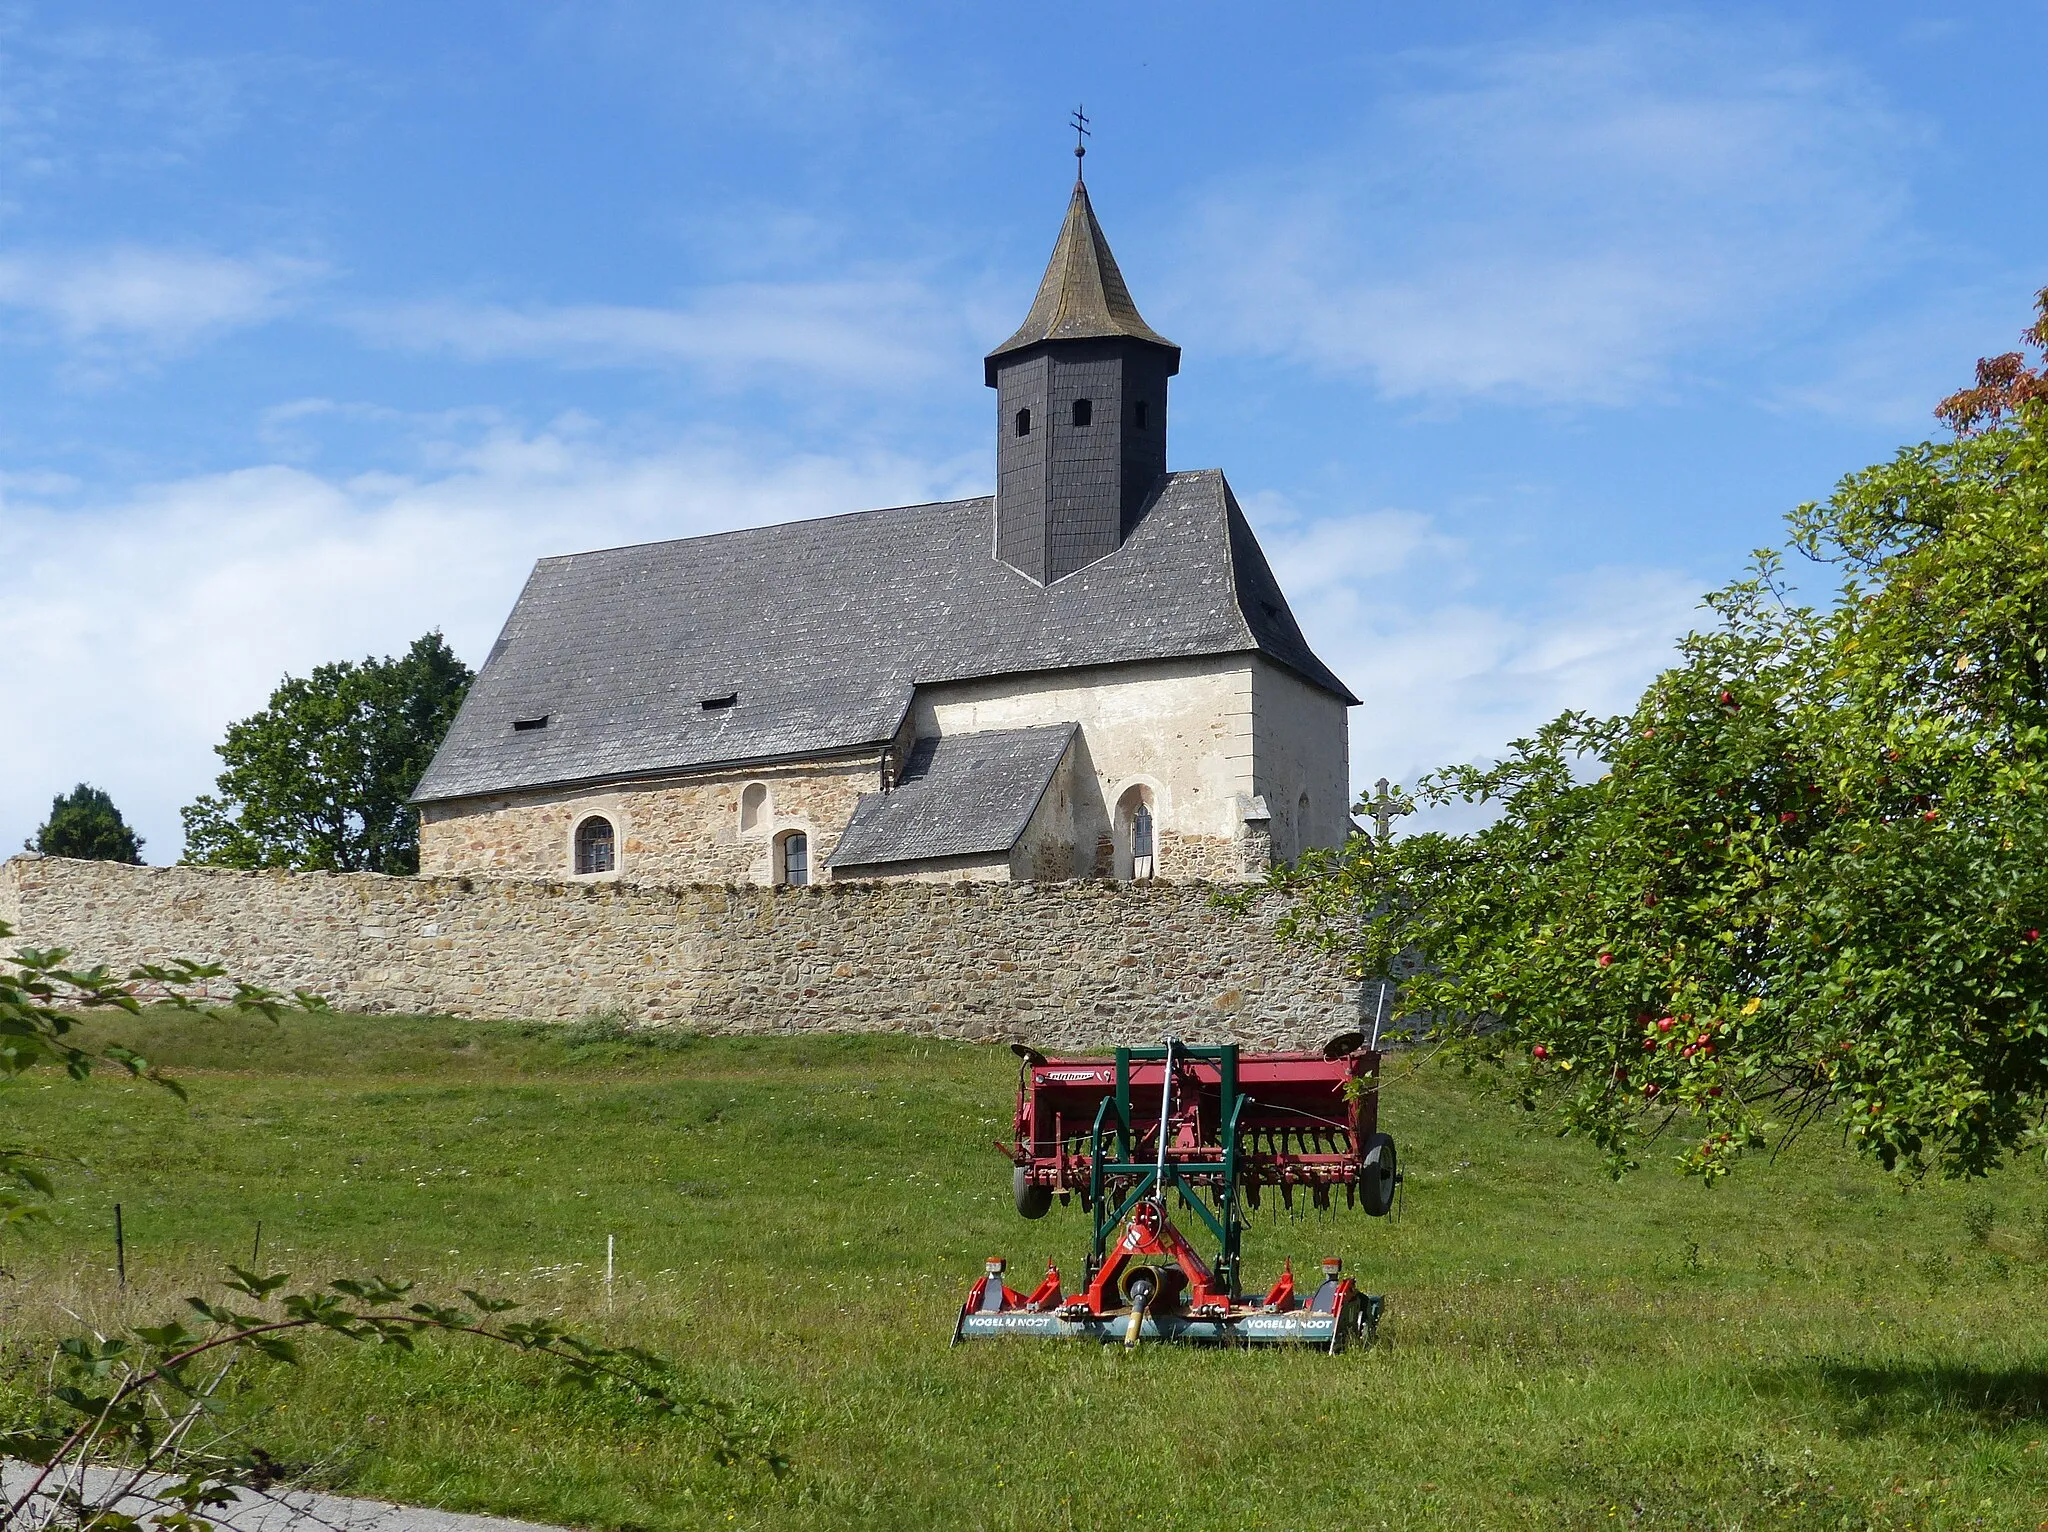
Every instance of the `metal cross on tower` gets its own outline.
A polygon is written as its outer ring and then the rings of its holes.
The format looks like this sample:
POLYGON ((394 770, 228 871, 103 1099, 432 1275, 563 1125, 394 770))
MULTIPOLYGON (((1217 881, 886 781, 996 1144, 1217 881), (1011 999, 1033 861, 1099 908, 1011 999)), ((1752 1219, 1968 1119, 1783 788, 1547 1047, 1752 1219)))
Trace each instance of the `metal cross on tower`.
POLYGON ((1413 805, 1405 799, 1391 796, 1389 779, 1382 777, 1376 784, 1376 796, 1361 805, 1376 826, 1376 841, 1383 847, 1390 843, 1393 819, 1416 812, 1413 805))
POLYGON ((1092 136, 1084 109, 1078 105, 1071 117, 1071 123, 1077 134, 1076 146, 1074 151, 1077 161, 1077 179, 1081 175, 1082 165, 1086 152, 1085 144, 1081 141, 1087 136, 1092 136))

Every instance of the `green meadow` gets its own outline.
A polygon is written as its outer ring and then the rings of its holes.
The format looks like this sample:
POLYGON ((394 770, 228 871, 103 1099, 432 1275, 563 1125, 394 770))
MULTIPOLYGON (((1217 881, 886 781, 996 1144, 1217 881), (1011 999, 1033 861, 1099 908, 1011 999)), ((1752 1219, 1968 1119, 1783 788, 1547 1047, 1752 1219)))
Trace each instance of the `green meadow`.
POLYGON ((1898 1188, 1822 1133, 1710 1190, 1653 1165, 1617 1186, 1583 1145, 1539 1136, 1435 1063, 1397 1057, 1383 1082, 1382 1122, 1399 1140, 1407 1180, 1396 1217, 1262 1211, 1245 1242, 1253 1282, 1335 1253, 1388 1303, 1377 1345, 1338 1356, 1009 1342, 947 1349, 955 1311, 986 1255, 1003 1253, 1026 1288, 1052 1257, 1076 1280, 1086 1232, 1078 1205, 1029 1224, 1011 1212, 1007 1165, 989 1146, 1009 1125, 1015 1062, 999 1048, 888 1037, 633 1040, 601 1025, 548 1029, 425 1018, 197 1018, 158 1013, 90 1025, 174 1069, 191 1099, 105 1074, 84 1085, 34 1076, 0 1088, 5 1137, 63 1151, 57 1216, 0 1249, 0 1411, 29 1412, 58 1334, 157 1319, 262 1245, 256 1265, 309 1281, 369 1272, 496 1292, 606 1338, 656 1349, 789 1467, 720 1466, 696 1427, 648 1416, 620 1397, 568 1389, 533 1359, 473 1344, 426 1343, 414 1354, 317 1342, 301 1368, 263 1362, 240 1376, 228 1411, 308 1481, 355 1493, 584 1527, 1185 1528, 2037 1528, 2048 1524, 2048 1177, 2032 1163, 1977 1184, 1898 1188), (115 1278, 114 1204, 125 1215, 127 1285, 115 1278))

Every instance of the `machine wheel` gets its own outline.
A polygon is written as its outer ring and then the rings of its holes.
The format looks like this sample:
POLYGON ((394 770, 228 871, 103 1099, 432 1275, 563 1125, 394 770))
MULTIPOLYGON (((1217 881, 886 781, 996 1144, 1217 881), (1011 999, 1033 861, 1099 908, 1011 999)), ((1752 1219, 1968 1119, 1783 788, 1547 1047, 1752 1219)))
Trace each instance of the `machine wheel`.
POLYGON ((1045 1216, 1051 1205, 1053 1195, 1052 1188, 1031 1183, 1027 1168, 1019 1165, 1013 1173, 1013 1196, 1017 1212, 1024 1218, 1035 1219, 1045 1216))
POLYGON ((1359 1186, 1361 1202, 1365 1212, 1373 1216, 1385 1216, 1391 1210, 1398 1181, 1396 1149, 1393 1139, 1385 1133, 1375 1133, 1367 1140, 1359 1186))

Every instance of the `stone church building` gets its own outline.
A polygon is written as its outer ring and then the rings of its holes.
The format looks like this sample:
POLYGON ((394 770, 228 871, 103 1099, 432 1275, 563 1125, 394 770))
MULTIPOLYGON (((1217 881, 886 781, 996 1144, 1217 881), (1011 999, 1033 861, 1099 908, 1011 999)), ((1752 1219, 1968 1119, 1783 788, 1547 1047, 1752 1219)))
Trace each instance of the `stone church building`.
POLYGON ((887 879, 1252 878, 1306 848, 1336 845, 1349 832, 1347 710, 1358 700, 1310 649, 1221 471, 1167 469, 1168 393, 1181 351, 1143 322, 1078 180, 1049 265, 1023 327, 986 357, 985 382, 997 394, 996 496, 872 511, 539 561, 418 791, 422 873, 755 884, 887 879))

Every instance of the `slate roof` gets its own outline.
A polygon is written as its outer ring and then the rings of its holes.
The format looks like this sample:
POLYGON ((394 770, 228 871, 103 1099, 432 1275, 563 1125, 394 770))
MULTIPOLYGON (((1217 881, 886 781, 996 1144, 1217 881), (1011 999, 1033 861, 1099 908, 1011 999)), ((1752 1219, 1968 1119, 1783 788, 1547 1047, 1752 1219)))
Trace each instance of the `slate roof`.
POLYGON ((1172 369, 1177 371, 1181 349, 1149 327, 1139 313, 1095 215, 1084 183, 1077 180, 1050 262, 1022 327, 987 357, 988 380, 993 387, 996 358, 1049 341, 1124 337, 1148 342, 1171 353, 1172 369))
POLYGON ((1357 700, 1309 649, 1220 471, 1171 473, 1117 552, 1044 588, 992 557, 993 509, 989 498, 888 509, 540 560, 414 797, 415 802, 879 750, 896 734, 917 685, 1160 658, 1260 652, 1350 704, 1357 700), (544 717, 547 726, 515 731, 513 722, 544 717), (737 694, 734 705, 706 710, 701 703, 737 694))
POLYGON ((828 861, 836 869, 1009 851, 1024 833, 1079 728, 1075 723, 1043 727, 952 735, 921 740, 912 751, 893 791, 863 795, 828 861))

